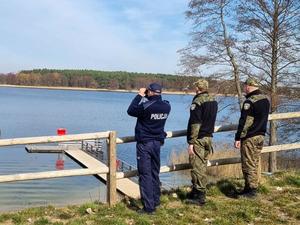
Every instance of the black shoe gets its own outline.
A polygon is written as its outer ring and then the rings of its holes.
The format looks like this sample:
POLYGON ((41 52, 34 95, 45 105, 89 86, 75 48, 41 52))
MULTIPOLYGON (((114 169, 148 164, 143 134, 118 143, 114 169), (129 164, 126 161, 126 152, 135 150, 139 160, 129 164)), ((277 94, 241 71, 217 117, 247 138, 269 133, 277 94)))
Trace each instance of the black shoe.
POLYGON ((237 192, 238 195, 243 195, 249 193, 251 189, 248 187, 243 187, 245 188, 241 191, 237 192))
POLYGON ((186 198, 189 199, 195 199, 196 195, 196 191, 197 190, 193 189, 188 193, 187 192, 186 198))
POLYGON ((254 188, 250 189, 239 196, 242 197, 251 198, 255 198, 257 195, 257 189, 254 188))
POLYGON ((206 203, 206 201, 201 200, 201 201, 198 199, 189 199, 185 200, 185 203, 188 204, 192 204, 200 206, 204 206, 206 203))
POLYGON ((202 205, 206 204, 206 194, 205 193, 201 193, 199 196, 199 204, 202 205))
POLYGON ((154 211, 150 211, 150 212, 143 209, 139 209, 138 211, 137 209, 137 213, 141 215, 154 215, 154 211))
POLYGON ((202 192, 198 191, 197 192, 195 195, 192 196, 195 198, 188 198, 186 201, 187 204, 193 204, 201 206, 205 205, 206 201, 206 194, 202 192))

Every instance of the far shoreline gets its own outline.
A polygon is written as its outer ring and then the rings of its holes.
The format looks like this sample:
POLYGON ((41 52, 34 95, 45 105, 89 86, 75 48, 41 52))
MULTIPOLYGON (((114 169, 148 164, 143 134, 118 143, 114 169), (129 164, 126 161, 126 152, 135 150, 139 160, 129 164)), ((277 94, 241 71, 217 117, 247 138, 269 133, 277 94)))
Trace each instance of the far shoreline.
MULTIPOLYGON (((4 87, 21 88, 38 89, 57 90, 62 90, 81 91, 88 91, 107 92, 111 92, 130 93, 137 93, 138 91, 139 90, 135 90, 117 89, 109 89, 95 88, 91 88, 73 87, 69 87, 57 86, 53 87, 49 86, 32 86, 20 85, 16 85, 0 84, 0 87, 4 87)), ((174 91, 163 91, 163 94, 178 95, 195 95, 195 93, 194 92, 174 91)), ((220 96, 227 96, 236 97, 236 95, 232 95, 226 94, 228 95, 220 94, 214 94, 213 92, 213 95, 220 96)))

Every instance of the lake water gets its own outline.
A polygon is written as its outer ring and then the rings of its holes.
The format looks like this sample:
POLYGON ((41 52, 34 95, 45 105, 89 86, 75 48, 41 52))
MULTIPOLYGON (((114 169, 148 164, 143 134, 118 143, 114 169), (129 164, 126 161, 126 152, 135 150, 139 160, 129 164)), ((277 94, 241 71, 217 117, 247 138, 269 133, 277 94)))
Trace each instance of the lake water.
MULTIPOLYGON (((67 134, 74 134, 116 130, 119 137, 134 135, 135 118, 129 117, 126 112, 129 104, 135 95, 134 93, 126 93, 83 91, 14 88, 0 87, 0 126, 2 139, 9 138, 55 135, 57 128, 63 127, 67 129, 67 134)), ((0 210, 8 210, 40 205, 63 205, 98 200, 105 201, 106 189, 94 176, 82 176, 80 177, 73 177, 31 181, 0 184, 0 210)), ((9 174, 55 170, 55 164, 58 154, 30 154, 25 151, 24 146, 17 146, 13 147, 0 147, 0 175, 9 174)), ((163 98, 171 102, 172 110, 166 124, 166 131, 186 129, 189 113, 189 106, 193 96, 189 95, 163 95, 163 98)), ((162 149, 161 155, 162 165, 168 164, 170 151, 181 151, 186 148, 185 137, 168 139, 162 149)), ((118 145, 118 157, 135 166, 135 144, 118 145)), ((224 119, 229 123, 237 123, 239 113, 231 111, 229 106, 218 114, 217 125, 224 124, 224 119)), ((226 132, 214 135, 214 142, 232 145, 234 132, 226 132)), ((161 178, 164 186, 176 186, 179 179, 169 174, 162 174, 161 178)), ((220 109, 229 104, 237 105, 235 97, 218 97, 220 109)), ((81 167, 66 157, 64 169, 79 168, 81 167)))

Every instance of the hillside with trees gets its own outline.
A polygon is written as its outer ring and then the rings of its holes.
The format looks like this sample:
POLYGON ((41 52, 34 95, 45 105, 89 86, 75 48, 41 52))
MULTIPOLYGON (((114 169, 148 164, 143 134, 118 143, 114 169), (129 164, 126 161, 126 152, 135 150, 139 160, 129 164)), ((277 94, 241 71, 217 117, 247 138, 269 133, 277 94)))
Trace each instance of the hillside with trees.
MULTIPOLYGON (((135 90, 141 87, 145 87, 152 82, 157 82, 161 84, 165 90, 172 91, 193 91, 192 83, 202 77, 196 76, 189 76, 165 74, 142 73, 119 71, 106 71, 84 70, 66 70, 44 69, 36 69, 34 70, 24 70, 18 73, 0 74, 0 84, 14 85, 31 86, 63 87, 100 88, 98 89, 119 90, 135 90)), ((208 77, 211 92, 227 95, 228 94, 236 94, 236 84, 234 79, 224 79, 212 77, 208 77)), ((285 95, 299 97, 300 89, 296 87, 280 87, 279 92, 285 95)))
MULTIPOLYGON (((195 76, 185 76, 165 74, 139 73, 134 72, 114 71, 77 70, 64 70, 42 69, 36 69, 34 70, 25 70, 18 73, 0 74, 0 84, 35 86, 64 87, 73 87, 94 88, 114 90, 120 89, 125 90, 132 90, 147 86, 150 82, 158 82, 163 86, 165 90, 172 91, 181 91, 192 90, 192 83, 201 77, 195 76)), ((215 80, 211 78, 208 78, 210 83, 211 89, 214 93, 234 94, 234 84, 232 81, 224 80, 215 80), (225 83, 227 85, 221 85, 225 83)))

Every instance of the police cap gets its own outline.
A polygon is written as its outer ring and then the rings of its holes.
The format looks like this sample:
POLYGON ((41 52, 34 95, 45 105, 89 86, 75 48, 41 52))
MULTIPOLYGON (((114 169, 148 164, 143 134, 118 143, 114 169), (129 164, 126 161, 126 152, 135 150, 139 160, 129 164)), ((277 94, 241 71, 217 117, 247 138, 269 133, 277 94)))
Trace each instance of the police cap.
POLYGON ((162 91, 162 86, 156 83, 151 83, 147 88, 147 90, 149 90, 156 93, 160 94, 162 91))

